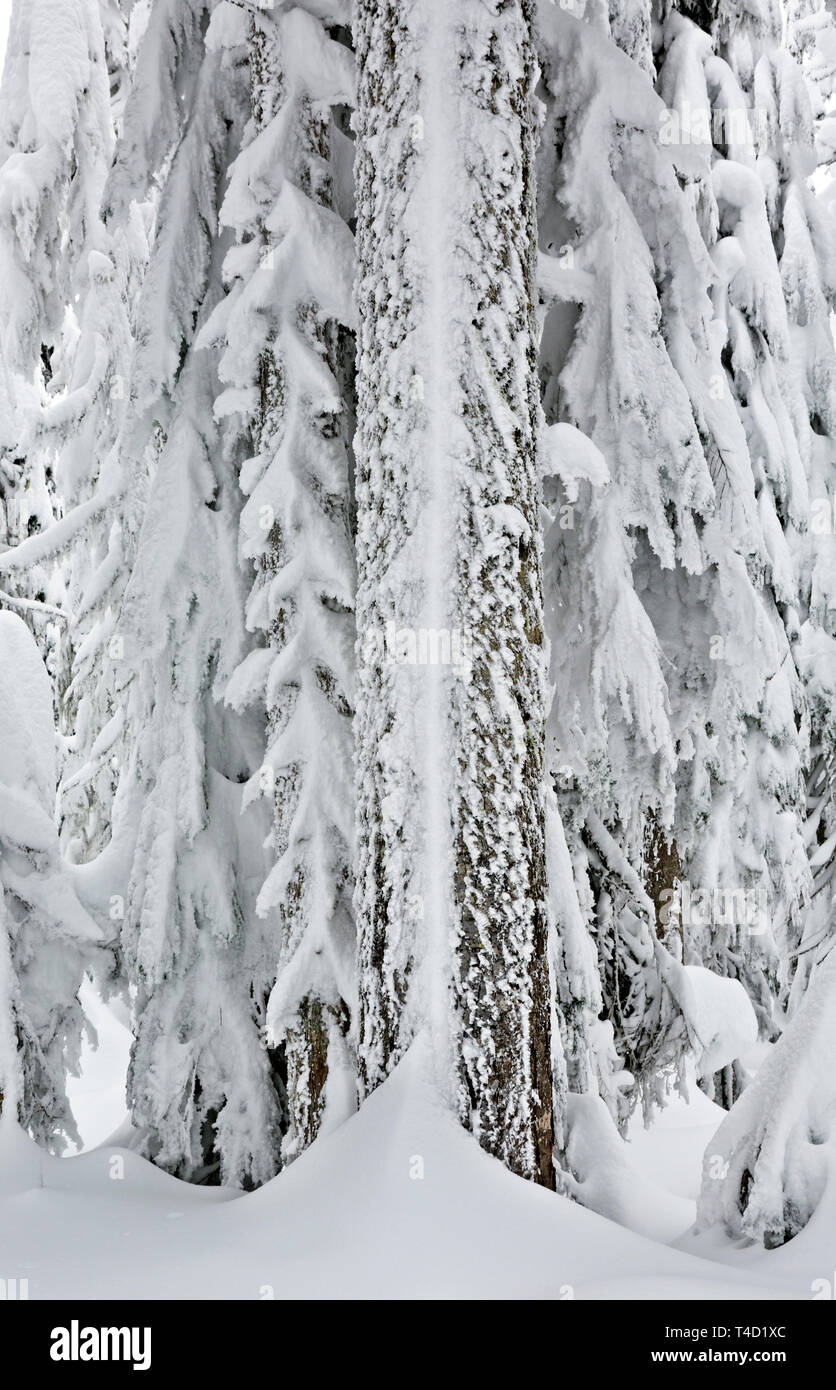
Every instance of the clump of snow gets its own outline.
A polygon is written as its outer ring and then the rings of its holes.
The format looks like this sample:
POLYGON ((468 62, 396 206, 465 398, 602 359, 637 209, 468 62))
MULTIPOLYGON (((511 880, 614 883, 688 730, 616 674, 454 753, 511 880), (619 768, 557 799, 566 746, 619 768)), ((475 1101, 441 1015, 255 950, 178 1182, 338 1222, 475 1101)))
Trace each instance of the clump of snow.
POLYGON ((736 979, 722 977, 703 967, 694 965, 681 965, 671 957, 664 967, 665 979, 683 1013, 692 1043, 697 1077, 708 1076, 735 1060, 756 1043, 758 1036, 758 1027, 756 1015, 743 985, 736 979))
POLYGON ((544 470, 546 474, 559 476, 564 484, 568 501, 577 502, 580 481, 587 481, 594 486, 604 486, 610 482, 610 473, 604 456, 594 443, 578 429, 566 422, 558 422, 547 427, 544 433, 544 470))

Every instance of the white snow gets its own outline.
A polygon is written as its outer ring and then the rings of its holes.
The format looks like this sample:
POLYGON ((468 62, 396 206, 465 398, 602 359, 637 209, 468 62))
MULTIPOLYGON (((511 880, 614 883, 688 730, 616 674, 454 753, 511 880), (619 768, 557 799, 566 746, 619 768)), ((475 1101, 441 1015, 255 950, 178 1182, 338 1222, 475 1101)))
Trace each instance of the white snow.
POLYGON ((754 1045, 758 1037, 758 1025, 754 1010, 742 984, 736 979, 724 978, 701 966, 682 966, 672 960, 665 965, 664 977, 679 1005, 686 1020, 698 1077, 706 1077, 729 1064, 754 1045))
POLYGON ((513 1176, 458 1126, 436 1094, 428 1047, 421 1036, 388 1081, 341 1127, 320 1139, 277 1178, 250 1196, 173 1180, 132 1152, 106 1144, 79 1157, 56 1159, 42 1153, 13 1125, 0 1126, 0 1260, 29 1280, 30 1298, 401 1298, 405 1297, 707 1299, 811 1298, 814 1279, 834 1267, 836 1191, 830 1190, 810 1226, 783 1251, 738 1250, 714 1234, 697 1238, 690 1231, 702 1144, 721 1112, 694 1090, 690 1104, 674 1099, 653 1131, 634 1135, 632 1144, 609 1140, 603 1166, 622 1222, 653 1232, 653 1239, 513 1176))
POLYGON ((67 1091, 79 1133, 82 1150, 91 1149, 105 1141, 128 1122, 125 1093, 125 1083, 131 1042, 129 1010, 118 999, 104 1003, 88 978, 82 985, 79 996, 93 1034, 85 1037, 81 1050, 79 1075, 68 1077, 67 1091))
POLYGON ((832 1189, 836 1146, 832 1123, 836 1114, 836 1021, 833 1014, 836 989, 836 954, 832 948, 817 968, 801 1004, 777 1044, 770 1050, 754 1079, 724 1121, 706 1153, 700 1199, 700 1223, 704 1228, 721 1223, 732 1237, 744 1237, 776 1244, 793 1234, 815 1214, 820 1222, 825 1190, 832 1189), (745 1212, 739 1210, 740 1192, 745 1188, 748 1194, 745 1212))
POLYGON ((55 741, 50 681, 40 655, 28 629, 18 617, 6 611, 0 613, 0 747, 0 781, 5 788, 30 802, 33 815, 38 811, 52 813, 56 784, 55 741))
POLYGON ((0 71, 5 58, 5 54, 12 0, 0 0, 0 71))
POLYGON ((545 430, 544 445, 544 472, 558 475, 566 486, 567 497, 570 502, 577 502, 579 481, 585 480, 598 487, 609 483, 610 473, 604 456, 590 439, 570 424, 561 422, 550 426, 545 430))
MULTIPOLYGON (((492 702, 440 662, 398 663, 379 688, 352 665, 354 565, 343 329, 358 329, 349 117, 358 72, 336 24, 351 24, 352 0, 259 1, 276 33, 275 110, 259 118, 243 65, 254 14, 235 0, 18 0, 0 115, 1 441, 14 480, 0 543, 0 602, 27 615, 0 612, 0 1267, 28 1278, 33 1297, 812 1298, 836 1263, 836 951, 814 966, 812 952, 833 929, 836 572, 832 541, 836 368, 831 339, 836 253, 813 207, 815 87, 829 82, 836 41, 823 1, 780 7, 781 41, 752 5, 731 18, 728 44, 676 9, 630 52, 625 26, 639 5, 541 0, 542 241, 537 270, 549 421, 540 433, 558 792, 549 787, 555 1089, 566 1089, 566 1172, 557 1195, 517 1179, 456 1122, 454 835, 456 789, 493 779, 460 780, 468 722, 507 716, 511 792, 536 728, 522 729, 504 643, 492 702), (356 1044, 366 1048, 361 1090, 381 1079, 386 1058, 357 968, 349 900, 353 819, 351 709, 360 682, 359 781, 374 787, 387 891, 386 982, 407 1056, 357 1112, 356 1044), (330 1019, 325 1116, 312 1148, 285 1134, 283 1156, 299 1159, 254 1194, 199 1186, 207 1127, 214 1122, 225 1182, 267 1180, 279 1167, 280 1088, 263 1043, 288 1043, 306 997, 347 1007, 330 1019), (726 936, 701 922, 661 940, 643 852, 648 830, 665 830, 693 883, 770 899, 770 927, 726 936), (751 97, 768 109, 769 140, 709 140, 710 117, 743 115, 751 97), (133 1004, 101 998, 84 971, 110 970, 118 932, 133 1004), (732 1064, 751 1082, 728 1115, 697 1086, 732 1064), (614 1125, 649 1085, 669 1101, 649 1128, 614 1125), (58 1159, 13 1123, 17 1111, 46 1147, 58 1122, 79 1152, 58 1159), (134 1040, 131 1128, 125 1101, 132 1023, 134 1040)), ((487 616, 461 602, 462 523, 479 491, 457 382, 471 374, 468 228, 480 164, 471 158, 465 4, 415 0, 416 88, 378 134, 353 133, 399 175, 358 210, 358 237, 392 249, 366 302, 365 324, 409 319, 404 347, 386 336, 356 422, 386 428, 390 390, 424 404, 421 429, 395 428, 380 455, 382 508, 361 520, 357 543, 362 613, 415 618, 422 633, 452 633, 459 613, 487 616)), ((498 565, 540 546, 534 512, 485 491, 468 558, 498 565)), ((515 158, 488 119, 474 141, 498 190, 515 158)), ((508 933, 503 975, 483 975, 519 994, 530 960, 508 933)), ((523 861, 514 809, 496 804, 511 871, 523 861)), ((514 458, 508 398, 489 386, 492 425, 514 458)), ((501 339, 513 272, 479 331, 501 339)), ((376 847, 357 916, 381 903, 376 847)), ((534 1091, 525 1082, 503 1113, 512 1125, 534 1091)), ((503 5, 472 3, 474 35, 503 5)), ((480 1084, 502 1073, 479 1042, 480 1084)), ((497 496, 515 492, 500 449, 497 496)), ((11 0, 0 0, 1 60, 11 0)), ((489 922, 485 893, 470 915, 489 922)))

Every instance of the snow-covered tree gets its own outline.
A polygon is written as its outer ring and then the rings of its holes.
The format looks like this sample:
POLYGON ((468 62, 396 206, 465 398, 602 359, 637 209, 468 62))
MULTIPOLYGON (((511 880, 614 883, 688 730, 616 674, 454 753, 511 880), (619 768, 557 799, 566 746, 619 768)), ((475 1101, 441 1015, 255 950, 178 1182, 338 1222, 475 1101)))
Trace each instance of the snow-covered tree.
POLYGON ((754 10, 742 32, 736 15, 720 7, 713 35, 725 62, 713 62, 732 98, 749 107, 757 119, 753 171, 728 170, 719 192, 733 208, 731 232, 742 244, 727 283, 734 321, 730 367, 756 457, 759 498, 771 519, 768 580, 787 635, 783 663, 797 668, 809 731, 805 837, 813 889, 802 912, 786 919, 782 936, 782 981, 791 1018, 782 1036, 707 1148, 699 1213, 701 1225, 723 1222, 730 1233, 780 1246, 808 1223, 826 1181, 823 1146, 832 1114, 833 910, 834 820, 833 710, 834 706, 833 471, 836 460, 836 363, 832 332, 836 243, 833 224, 814 187, 816 166, 833 158, 833 132, 826 105, 834 90, 834 21, 824 6, 805 4, 754 10), (767 281, 769 297, 754 298, 763 276, 767 235, 779 257, 778 274, 767 281))
POLYGON ((328 35, 314 5, 251 15, 248 39, 252 113, 220 216, 223 224, 234 228, 238 243, 225 260, 231 289, 207 327, 202 342, 219 333, 225 346, 219 373, 227 388, 216 403, 216 416, 239 418, 253 451, 242 467, 240 483, 248 499, 241 516, 241 556, 255 576, 247 605, 247 627, 263 636, 232 677, 224 699, 237 711, 256 705, 265 711, 265 745, 260 767, 244 790, 245 803, 264 796, 272 808, 271 869, 258 897, 257 912, 264 923, 265 949, 276 952, 276 980, 266 1013, 270 1042, 281 1051, 287 1075, 286 1159, 314 1140, 325 1117, 337 1121, 354 1105, 356 1069, 347 1041, 355 994, 353 921, 351 903, 353 816, 352 726, 354 562, 350 512, 351 424, 346 398, 353 370, 353 243, 345 219, 351 212, 351 190, 345 174, 352 147, 333 112, 353 99, 354 75, 352 53, 328 35))
POLYGON ((554 1124, 544 820, 545 633, 543 628, 534 283, 534 64, 528 3, 427 0, 407 5, 360 0, 354 13, 358 68, 358 634, 357 754, 359 779, 357 915, 360 938, 361 1082, 365 1093, 380 1083, 420 1030, 432 1030, 442 1090, 484 1147, 522 1174, 551 1186, 554 1124))
POLYGON ((114 805, 110 857, 124 911, 122 942, 126 972, 134 991, 134 1041, 128 1087, 131 1114, 148 1153, 157 1163, 187 1178, 252 1186, 272 1176, 278 1166, 283 1087, 275 1057, 262 1043, 266 995, 274 979, 275 953, 251 930, 257 888, 263 879, 265 826, 256 806, 241 815, 241 791, 261 762, 257 720, 237 718, 223 708, 224 690, 249 648, 244 631, 245 592, 235 550, 240 511, 238 472, 245 450, 238 429, 220 429, 213 420, 219 352, 196 348, 196 338, 223 295, 221 267, 231 239, 217 230, 226 173, 238 153, 248 107, 247 50, 240 6, 160 0, 151 10, 135 62, 117 158, 105 195, 110 222, 124 222, 134 203, 155 208, 150 257, 133 317, 135 346, 128 385, 129 427, 122 444, 128 464, 129 514, 140 518, 112 637, 121 667, 118 684, 130 739, 114 805), (241 40, 229 43, 231 25, 241 40))
POLYGON ((92 965, 104 936, 79 900, 71 874, 62 860, 54 817, 56 784, 56 744, 51 683, 32 635, 19 615, 0 611, 0 1107, 19 1121, 39 1142, 59 1151, 65 1139, 78 1138, 64 1088, 66 1071, 77 1066, 84 1018, 77 994, 85 969, 92 965))
MULTIPOLYGON (((71 0, 61 7, 45 0, 12 6, 0 105, 0 257, 4 270, 4 310, 0 361, 13 421, 12 439, 3 439, 0 474, 3 502, 4 548, 42 534, 65 508, 55 465, 61 427, 71 425, 57 399, 68 395, 78 333, 74 328, 75 309, 97 267, 89 261, 100 249, 98 205, 111 154, 110 96, 104 39, 98 0, 71 0)), ((57 676, 61 661, 55 650, 59 630, 32 604, 62 596, 46 556, 30 547, 25 559, 5 555, 7 600, 27 616, 57 676)))
POLYGON ((117 460, 112 456, 126 400, 125 383, 130 342, 125 237, 115 240, 103 222, 101 206, 126 86, 127 3, 72 0, 54 19, 53 4, 14 7, 2 97, 4 137, 10 153, 0 168, 0 253, 12 284, 2 360, 12 378, 15 459, 4 464, 7 524, 10 505, 17 524, 2 562, 17 589, 23 581, 38 601, 48 596, 61 605, 63 620, 56 626, 53 608, 21 603, 49 656, 62 735, 62 838, 74 859, 88 858, 106 841, 116 774, 114 749, 121 727, 106 656, 107 603, 120 576, 117 460))
MULTIPOLYGON (((691 165, 690 180, 716 274, 711 289, 719 367, 709 384, 719 400, 728 392, 740 423, 735 440, 730 421, 717 423, 704 405, 714 443, 725 545, 732 554, 718 570, 732 628, 722 648, 723 709, 737 713, 736 727, 728 719, 730 756, 710 769, 710 814, 694 857, 704 880, 761 897, 758 925, 706 941, 705 963, 744 980, 759 1012, 763 1032, 775 1036, 774 1005, 786 954, 796 943, 809 892, 802 776, 808 738, 806 699, 795 650, 807 605, 807 580, 797 558, 808 521, 814 434, 827 432, 822 396, 832 391, 832 344, 821 330, 823 298, 832 279, 832 254, 807 181, 816 165, 811 105, 801 70, 786 47, 784 22, 776 6, 741 17, 720 6, 707 31, 682 14, 672 14, 664 30, 660 88, 672 121, 670 137, 680 163, 691 165), (757 517, 742 530, 735 514, 735 474, 754 500, 757 517), (742 583, 741 559, 758 601, 754 606, 742 583)), ((719 1096, 729 1105, 740 1083, 728 1074, 720 1079, 719 1096)))
MULTIPOLYGON (((806 610, 803 553, 813 457, 828 468, 827 416, 833 346, 826 323, 833 254, 807 180, 815 166, 813 123, 799 67, 785 49, 777 15, 742 19, 736 12, 672 11, 654 33, 653 66, 647 60, 632 13, 577 15, 545 2, 539 12, 547 114, 540 157, 540 286, 544 317, 540 362, 548 433, 546 574, 555 691, 550 730, 553 773, 587 925, 601 963, 604 1017, 614 1023, 617 1052, 651 1100, 659 1079, 692 1043, 664 984, 668 956, 743 980, 767 1038, 781 1026, 776 1002, 810 891, 803 783, 807 750, 806 673, 793 651, 806 610), (598 448, 600 459, 564 432, 578 426, 598 448)), ((730 1105, 745 1078, 736 1063, 717 1078, 717 1098, 730 1105)), ((596 1000, 589 989, 565 1000, 564 1014, 590 1017, 596 1000)), ((606 1092, 608 1066, 596 1068, 606 1092)))
POLYGON ((539 361, 545 416, 547 626, 551 640, 554 690, 549 729, 549 775, 554 781, 586 932, 597 948, 600 985, 566 971, 557 978, 566 1022, 570 1084, 583 1088, 593 1075, 620 1120, 639 1099, 653 1101, 663 1071, 679 1062, 688 1044, 688 1033, 664 977, 668 951, 682 956, 682 943, 665 928, 659 909, 681 873, 675 844, 675 775, 679 750, 671 690, 670 632, 689 649, 695 639, 684 619, 689 585, 706 564, 698 536, 711 503, 711 481, 685 387, 671 358, 656 281, 665 273, 677 290, 707 280, 707 260, 670 161, 657 144, 658 103, 644 71, 591 23, 549 5, 541 7, 539 28, 546 108, 539 160, 539 283, 543 322, 539 361), (613 1088, 611 1044, 595 1022, 600 1011, 614 1031, 615 1046, 635 1085, 613 1088), (671 579, 659 609, 669 627, 661 628, 651 602, 666 573, 671 579), (669 257, 663 272, 654 255, 669 257))

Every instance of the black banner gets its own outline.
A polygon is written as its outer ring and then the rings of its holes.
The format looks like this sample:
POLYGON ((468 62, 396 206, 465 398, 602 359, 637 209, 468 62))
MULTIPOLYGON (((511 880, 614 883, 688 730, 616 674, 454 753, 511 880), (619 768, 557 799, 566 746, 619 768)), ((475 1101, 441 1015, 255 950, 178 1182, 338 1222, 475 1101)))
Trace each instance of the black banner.
POLYGON ((378 1364, 372 1379, 380 1380, 384 1361, 399 1380, 405 1367, 410 1376, 454 1373, 464 1354, 476 1366, 485 1359, 493 1374, 503 1374, 492 1358, 501 1349, 503 1363, 518 1355, 520 1375, 529 1378, 532 1357, 556 1376, 573 1365, 597 1378, 602 1371, 654 1378, 656 1368, 678 1368, 684 1379, 719 1366, 797 1376, 829 1364, 834 1338, 833 1304, 810 1302, 732 1302, 556 1301, 544 1318, 542 1308, 534 1319, 530 1302, 503 1303, 501 1315, 493 1304, 468 1304, 465 1323, 459 1302, 386 1303, 378 1350, 370 1346, 370 1312, 358 1313, 356 1302, 157 1302, 8 1302, 0 1303, 1 1343, 21 1357, 33 1383, 120 1376, 167 1377, 179 1372, 218 1379, 229 1368, 248 1376, 272 1366, 279 1381, 288 1363, 310 1360, 316 1380, 329 1373, 352 1378, 371 1355, 378 1364))

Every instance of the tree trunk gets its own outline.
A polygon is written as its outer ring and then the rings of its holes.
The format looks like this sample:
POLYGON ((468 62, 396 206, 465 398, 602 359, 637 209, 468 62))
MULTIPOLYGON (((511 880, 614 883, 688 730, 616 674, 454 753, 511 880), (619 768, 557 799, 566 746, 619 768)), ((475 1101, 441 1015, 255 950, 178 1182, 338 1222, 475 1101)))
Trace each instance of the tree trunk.
POLYGON ((359 64, 358 157, 358 518, 360 662, 357 709, 359 786, 357 903, 360 933, 361 1085, 367 1092, 381 1082, 418 1031, 429 1026, 442 1090, 484 1147, 521 1175, 552 1186, 553 1125, 543 793, 545 678, 537 442, 539 420, 532 293, 535 257, 533 79, 528 3, 360 0, 354 21, 359 64))

